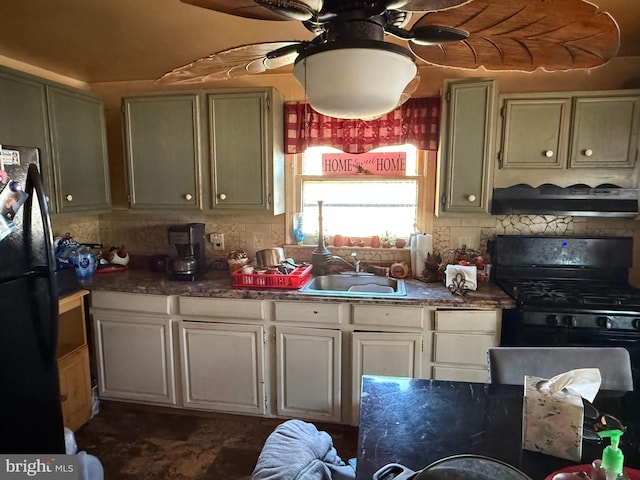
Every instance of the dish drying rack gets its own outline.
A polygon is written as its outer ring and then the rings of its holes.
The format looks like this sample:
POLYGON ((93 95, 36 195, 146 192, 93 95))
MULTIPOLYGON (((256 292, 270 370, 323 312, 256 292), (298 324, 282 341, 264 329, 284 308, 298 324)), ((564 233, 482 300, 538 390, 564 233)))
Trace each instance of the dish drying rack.
POLYGON ((237 288, 260 289, 298 289, 306 284, 311 278, 312 265, 305 265, 307 266, 297 267, 289 274, 243 273, 239 270, 231 273, 233 280, 233 287, 237 288))

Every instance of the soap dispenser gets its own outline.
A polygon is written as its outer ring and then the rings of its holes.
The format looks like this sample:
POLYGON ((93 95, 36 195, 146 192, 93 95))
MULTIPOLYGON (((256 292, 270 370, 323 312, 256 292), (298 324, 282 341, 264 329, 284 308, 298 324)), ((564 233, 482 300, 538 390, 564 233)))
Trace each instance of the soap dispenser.
POLYGON ((624 456, 619 447, 620 438, 623 434, 622 430, 613 429, 600 432, 597 433, 602 438, 607 437, 611 438, 611 444, 605 447, 602 454, 602 461, 596 460, 592 463, 592 480, 629 480, 623 471, 624 463, 624 456))

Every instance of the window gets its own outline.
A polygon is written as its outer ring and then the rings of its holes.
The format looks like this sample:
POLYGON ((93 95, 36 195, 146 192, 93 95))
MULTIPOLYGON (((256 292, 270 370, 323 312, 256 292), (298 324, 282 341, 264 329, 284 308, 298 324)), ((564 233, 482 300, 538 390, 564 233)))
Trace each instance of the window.
POLYGON ((422 230, 421 214, 426 152, 419 151, 411 145, 402 145, 376 149, 371 152, 404 152, 406 156, 406 169, 403 176, 358 175, 354 174, 322 176, 322 154, 341 152, 332 147, 315 147, 307 149, 299 161, 299 168, 296 176, 297 204, 303 215, 303 227, 306 243, 313 244, 318 231, 318 201, 323 200, 323 233, 328 236, 339 234, 346 237, 366 238, 388 234, 395 237, 408 238, 412 232, 422 230))

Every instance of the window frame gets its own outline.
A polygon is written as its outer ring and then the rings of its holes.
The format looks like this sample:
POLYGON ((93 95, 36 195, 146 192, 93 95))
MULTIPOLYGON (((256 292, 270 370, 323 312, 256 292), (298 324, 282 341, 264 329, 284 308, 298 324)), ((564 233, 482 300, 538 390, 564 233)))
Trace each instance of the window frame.
MULTIPOLYGON (((417 183, 417 207, 415 228, 417 232, 424 232, 432 230, 435 206, 436 160, 437 151, 417 150, 416 167, 416 175, 409 175, 405 177, 389 176, 379 176, 371 177, 372 181, 396 180, 403 178, 415 179, 417 183)), ((286 173, 288 178, 286 180, 287 188, 292 194, 287 196, 287 204, 285 216, 285 240, 287 245, 295 245, 296 241, 293 237, 293 213, 301 211, 302 205, 302 186, 305 180, 326 180, 330 181, 341 180, 352 180, 363 181, 365 177, 357 175, 334 176, 308 175, 302 174, 303 154, 287 155, 287 166, 286 173)), ((317 222, 317 219, 308 219, 307 222, 317 222)))

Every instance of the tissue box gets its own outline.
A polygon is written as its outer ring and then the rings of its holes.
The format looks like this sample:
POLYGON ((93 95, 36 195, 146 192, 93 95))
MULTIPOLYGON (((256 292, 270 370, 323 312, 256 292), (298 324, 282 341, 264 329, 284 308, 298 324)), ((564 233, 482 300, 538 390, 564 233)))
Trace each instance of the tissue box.
POLYGON ((459 285, 467 290, 476 290, 477 286, 477 266, 448 265, 445 270, 445 284, 448 288, 455 287, 459 285))
POLYGON ((564 389, 553 394, 538 387, 540 382, 546 382, 546 379, 529 376, 525 376, 524 387, 522 445, 524 449, 543 453, 579 462, 581 460, 582 448, 583 414, 584 407, 581 395, 570 389, 564 389))

